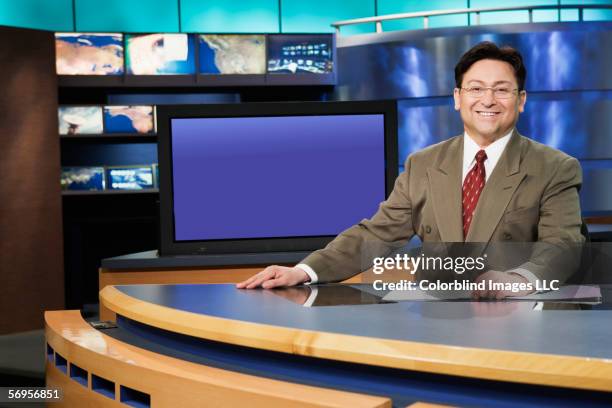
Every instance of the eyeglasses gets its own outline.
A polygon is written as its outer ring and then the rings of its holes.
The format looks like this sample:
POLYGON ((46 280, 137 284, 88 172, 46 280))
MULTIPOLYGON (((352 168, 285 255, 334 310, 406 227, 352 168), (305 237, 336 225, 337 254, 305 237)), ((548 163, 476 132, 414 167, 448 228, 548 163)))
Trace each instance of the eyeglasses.
POLYGON ((496 99, 506 99, 510 98, 517 93, 518 89, 511 89, 503 87, 494 88, 492 87, 471 87, 467 88, 460 88, 463 90, 471 97, 480 98, 484 96, 487 90, 492 90, 493 94, 496 99))

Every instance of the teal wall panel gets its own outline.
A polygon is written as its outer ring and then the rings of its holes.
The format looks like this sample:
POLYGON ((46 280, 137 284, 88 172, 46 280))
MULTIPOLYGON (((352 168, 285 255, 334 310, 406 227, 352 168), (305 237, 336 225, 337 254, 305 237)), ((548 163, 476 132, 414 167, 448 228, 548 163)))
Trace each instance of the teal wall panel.
POLYGON ((561 5, 569 4, 573 4, 571 5, 578 4, 595 4, 612 5, 612 0, 582 0, 578 1, 574 0, 560 0, 561 5))
MULTIPOLYGON (((296 33, 335 32, 330 24, 335 21, 366 17, 371 17, 375 15, 375 4, 374 0, 312 0, 308 1, 300 0, 281 0, 281 31, 287 33, 296 33)), ((341 34, 346 35, 364 33, 370 33, 375 31, 375 25, 372 23, 348 27, 341 29, 341 34)))
MULTIPOLYGON (((471 8, 541 5, 576 4, 577 0, 506 0, 491 4, 491 0, 369 0, 243 0, 239 1, 217 0, 74 0, 75 10, 73 10, 73 0, 0 0, 0 25, 23 27, 55 31, 129 32, 180 32, 229 33, 297 33, 334 32, 330 24, 334 21, 398 13, 464 8, 469 4, 471 8)), ((481 13, 480 24, 524 23, 528 21, 528 11, 481 13)), ((574 9, 562 10, 537 10, 532 14, 535 22, 572 21, 578 21, 578 11, 574 9)), ((475 15, 461 15, 430 17, 429 28, 461 26, 475 23, 475 15)), ((423 29, 423 18, 392 21, 383 23, 383 31, 414 29, 423 29)), ((584 21, 612 20, 612 10, 588 9, 584 11, 584 21)), ((343 28, 341 32, 345 35, 375 32, 375 25, 370 23, 343 28)), ((612 5, 612 0, 582 0, 580 4, 591 4, 612 5)))
POLYGON ((586 21, 607 21, 612 20, 612 9, 601 10, 593 9, 586 9, 583 13, 583 19, 586 21))
POLYGON ((39 29, 54 31, 73 31, 72 0, 0 0, 0 25, 39 29))
POLYGON ((178 9, 179 7, 178 0, 75 0, 76 31, 121 32, 179 32, 179 27, 178 9))
MULTIPOLYGON (((612 9, 585 9, 583 12, 583 17, 584 21, 599 21, 604 20, 608 21, 612 20, 612 9)), ((612 0, 583 0, 579 1, 573 0, 560 0, 561 5, 572 4, 582 4, 605 5, 612 5, 612 0)), ((578 10, 570 9, 566 10, 562 10, 562 21, 578 21, 579 17, 578 10)))
MULTIPOLYGON (((437 10, 444 10, 468 8, 468 0, 434 0, 426 2, 419 0, 408 0, 404 1, 392 0, 378 0, 378 15, 419 12, 437 10)), ((453 15, 433 17, 429 18, 429 28, 441 27, 464 26, 468 24, 468 19, 466 14, 453 15)), ((383 31, 418 29, 423 29, 423 18, 413 18, 386 22, 383 22, 383 31)))
POLYGON ((565 22, 572 21, 578 21, 579 19, 579 14, 578 9, 562 9, 561 12, 561 21, 565 22))
POLYGON ((279 0, 242 0, 238 1, 216 0, 181 0, 181 28, 183 32, 222 33, 279 33, 279 0))
POLYGON ((533 10, 533 22, 558 22, 560 15, 558 8, 554 10, 533 10))
MULTIPOLYGON (((529 19, 528 11, 512 11, 498 12, 480 13, 480 25, 493 24, 498 24, 527 23, 529 19)), ((511 7, 545 5, 558 5, 558 0, 510 0, 496 2, 492 5, 491 0, 470 0, 470 8, 511 7)), ((540 20, 543 18, 551 18, 553 14, 541 14, 546 12, 541 11, 537 12, 538 21, 557 21, 558 14, 554 9, 555 18, 551 20, 540 20)), ((475 14, 470 14, 471 24, 475 24, 475 14)), ((534 12, 534 22, 536 18, 536 12, 534 12)))

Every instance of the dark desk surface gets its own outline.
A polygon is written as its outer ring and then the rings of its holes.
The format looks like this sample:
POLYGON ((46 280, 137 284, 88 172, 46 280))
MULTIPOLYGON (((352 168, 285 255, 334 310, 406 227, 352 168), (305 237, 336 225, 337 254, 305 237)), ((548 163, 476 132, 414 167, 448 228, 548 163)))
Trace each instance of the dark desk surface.
POLYGON ((101 267, 107 269, 147 269, 193 267, 204 267, 225 266, 229 265, 238 266, 280 264, 296 264, 307 256, 310 252, 280 252, 258 253, 224 254, 194 255, 160 256, 157 249, 114 257, 102 259, 101 263, 101 267))
MULTIPOLYGON (((533 302, 413 302, 315 307, 304 307, 286 299, 287 295, 267 290, 238 290, 232 285, 136 285, 108 287, 101 292, 102 303, 118 314, 148 325, 183 334, 232 344, 297 354, 392 367, 514 381, 518 378, 523 382, 604 390, 612 390, 612 310, 534 310, 533 302)), ((372 301, 366 285, 351 285, 368 302, 372 301)))

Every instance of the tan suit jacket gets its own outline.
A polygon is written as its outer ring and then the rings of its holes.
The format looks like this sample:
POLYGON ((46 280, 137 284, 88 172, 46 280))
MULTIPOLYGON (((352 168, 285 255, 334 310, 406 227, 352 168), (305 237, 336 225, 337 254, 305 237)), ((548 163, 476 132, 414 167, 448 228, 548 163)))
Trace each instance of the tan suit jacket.
MULTIPOLYGON (((553 264, 559 253, 548 249, 554 248, 562 251, 585 241, 580 231, 582 221, 578 193, 582 179, 581 169, 577 160, 557 150, 522 136, 515 131, 483 189, 465 242, 484 243, 499 242, 536 242, 545 246, 535 250, 527 262, 522 265, 540 279, 557 279, 565 281, 572 270, 560 270, 553 264)), ((367 269, 371 264, 364 262, 363 251, 368 252, 369 262, 373 256, 385 256, 384 249, 387 245, 408 241, 415 233, 424 242, 463 242, 462 217, 462 184, 463 134, 429 147, 410 156, 405 163, 405 170, 398 177, 390 197, 381 204, 376 214, 343 232, 323 249, 314 252, 302 262, 312 267, 317 274, 320 282, 341 281, 367 269)), ((580 259, 572 259, 577 265, 580 259)))

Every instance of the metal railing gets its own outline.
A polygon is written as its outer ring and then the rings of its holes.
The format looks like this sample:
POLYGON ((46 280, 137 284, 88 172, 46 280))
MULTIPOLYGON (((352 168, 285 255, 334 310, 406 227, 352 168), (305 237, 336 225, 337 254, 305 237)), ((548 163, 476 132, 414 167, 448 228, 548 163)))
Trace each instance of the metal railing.
POLYGON ((391 14, 387 15, 338 21, 331 24, 336 30, 336 34, 340 36, 340 28, 344 26, 374 22, 376 25, 376 33, 383 33, 382 22, 385 21, 423 17, 423 29, 429 29, 429 18, 435 16, 462 14, 475 14, 475 25, 480 25, 480 14, 488 12, 511 11, 528 11, 529 19, 529 23, 533 23, 533 10, 545 10, 578 9, 578 21, 583 21, 584 9, 612 9, 612 5, 594 4, 573 4, 571 5, 553 5, 531 6, 498 7, 492 8, 470 8, 460 9, 440 10, 420 12, 391 14))

